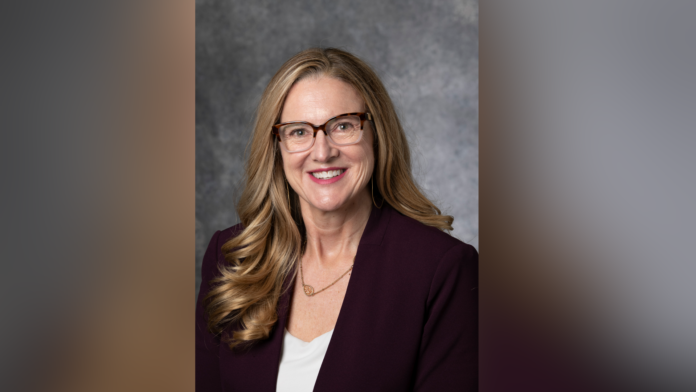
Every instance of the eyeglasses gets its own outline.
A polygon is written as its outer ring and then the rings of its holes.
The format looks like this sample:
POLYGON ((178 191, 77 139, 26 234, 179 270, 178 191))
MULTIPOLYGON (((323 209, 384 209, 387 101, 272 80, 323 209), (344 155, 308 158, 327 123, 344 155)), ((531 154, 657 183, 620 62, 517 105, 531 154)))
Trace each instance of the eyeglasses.
POLYGON ((312 147, 319 131, 323 131, 331 144, 338 146, 344 146, 358 143, 362 139, 364 121, 368 120, 372 122, 372 117, 370 113, 347 113, 332 118, 322 125, 316 126, 307 122, 290 122, 273 125, 272 132, 278 139, 282 148, 287 152, 292 153, 306 151, 312 147))

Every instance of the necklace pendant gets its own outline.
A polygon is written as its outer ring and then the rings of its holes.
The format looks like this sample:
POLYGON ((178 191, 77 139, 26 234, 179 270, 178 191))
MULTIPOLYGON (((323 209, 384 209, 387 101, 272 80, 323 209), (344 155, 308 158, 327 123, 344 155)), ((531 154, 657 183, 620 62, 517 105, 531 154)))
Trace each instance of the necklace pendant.
POLYGON ((303 286, 304 292, 307 296, 312 296, 314 293, 314 289, 312 286, 308 285, 305 285, 303 286))

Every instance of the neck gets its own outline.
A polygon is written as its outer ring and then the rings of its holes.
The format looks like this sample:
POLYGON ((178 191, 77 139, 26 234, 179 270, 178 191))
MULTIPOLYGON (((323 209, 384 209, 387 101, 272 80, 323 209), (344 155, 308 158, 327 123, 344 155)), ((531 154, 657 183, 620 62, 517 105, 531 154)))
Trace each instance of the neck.
POLYGON ((372 200, 370 194, 366 191, 360 194, 355 201, 336 211, 321 211, 311 207, 302 205, 301 209, 307 236, 307 244, 304 258, 311 259, 326 267, 331 267, 338 264, 345 264, 345 260, 353 258, 357 252, 358 246, 372 209, 372 200))

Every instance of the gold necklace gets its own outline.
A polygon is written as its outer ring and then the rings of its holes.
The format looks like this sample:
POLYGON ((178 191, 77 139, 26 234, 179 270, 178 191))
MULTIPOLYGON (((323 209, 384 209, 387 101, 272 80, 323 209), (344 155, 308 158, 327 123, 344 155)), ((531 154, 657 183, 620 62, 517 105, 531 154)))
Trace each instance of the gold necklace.
MULTIPOLYGON (((302 263, 303 265, 302 259, 300 263, 301 280, 303 288, 305 294, 310 297, 315 295, 325 290, 333 285, 337 282, 353 269, 354 264, 352 264, 346 272, 345 272, 338 278, 333 282, 327 286, 320 290, 315 292, 313 287, 304 283, 303 274, 302 263)), ((353 262, 355 260, 355 256, 354 258, 353 262)))

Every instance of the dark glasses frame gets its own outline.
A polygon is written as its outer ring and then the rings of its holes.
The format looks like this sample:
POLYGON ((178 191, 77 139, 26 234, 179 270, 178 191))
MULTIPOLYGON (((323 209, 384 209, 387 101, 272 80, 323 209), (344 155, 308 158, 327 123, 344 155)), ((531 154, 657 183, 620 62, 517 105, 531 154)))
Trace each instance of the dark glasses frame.
POLYGON ((313 137, 312 142, 306 149, 293 151, 287 150, 283 143, 280 143, 281 147, 287 152, 301 152, 310 149, 313 145, 319 131, 323 131, 331 143, 338 146, 344 146, 358 143, 361 139, 365 121, 373 121, 373 118, 371 114, 367 112, 355 112, 353 113, 348 113, 339 115, 331 118, 323 124, 316 126, 311 123, 303 121, 295 121, 276 124, 272 126, 272 134, 275 135, 279 142, 283 142, 279 133, 280 127, 295 124, 305 124, 309 126, 313 129, 313 137), (361 119, 360 126, 361 133, 359 138, 354 142, 343 144, 334 142, 326 131, 326 125, 331 122, 339 118, 349 116, 357 116, 361 119))

